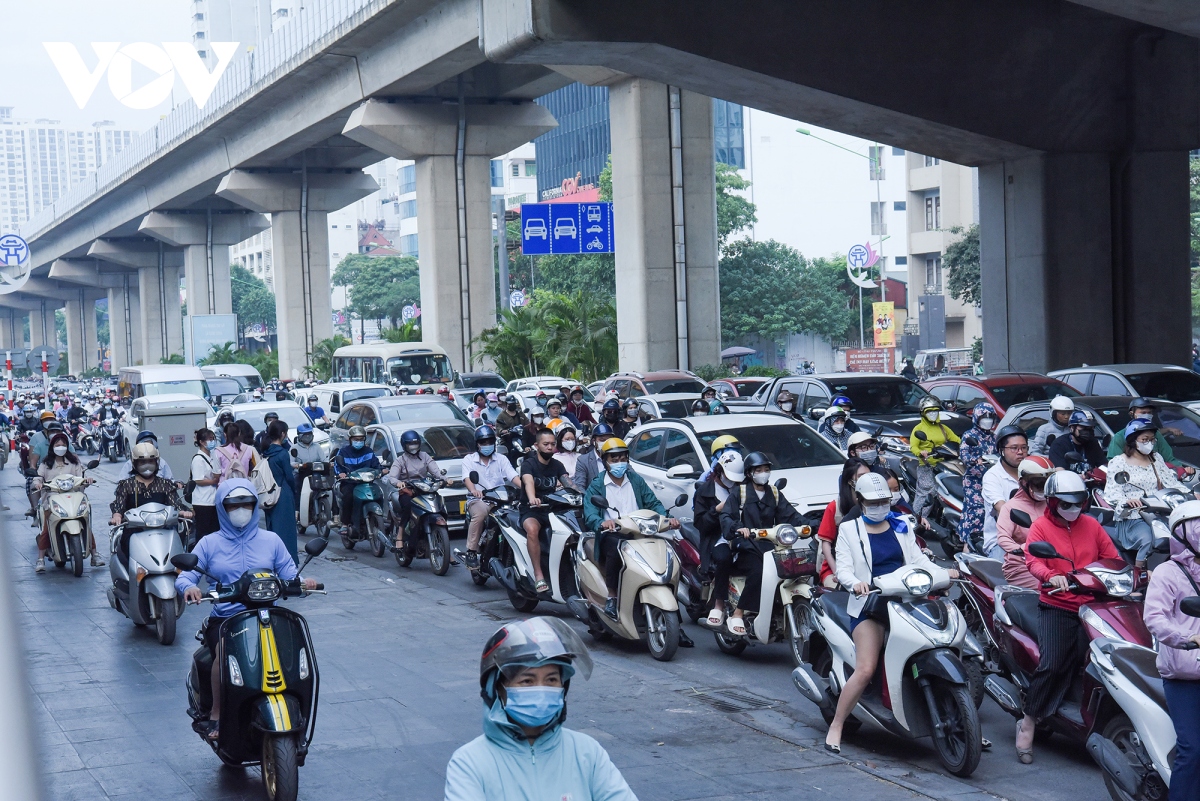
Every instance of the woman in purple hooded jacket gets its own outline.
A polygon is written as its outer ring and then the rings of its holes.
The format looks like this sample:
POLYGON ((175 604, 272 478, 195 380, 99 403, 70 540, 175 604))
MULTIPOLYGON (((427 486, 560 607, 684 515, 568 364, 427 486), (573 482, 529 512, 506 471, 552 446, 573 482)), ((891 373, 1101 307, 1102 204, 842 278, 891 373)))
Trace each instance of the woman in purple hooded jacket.
POLYGON ((1176 756, 1172 767, 1169 801, 1197 801, 1200 797, 1200 655, 1200 650, 1184 650, 1190 643, 1200 647, 1200 618, 1191 617, 1180 611, 1180 601, 1200 594, 1200 501, 1190 501, 1175 508, 1171 516, 1172 550, 1171 561, 1160 566, 1153 572, 1145 599, 1144 620, 1148 630, 1159 640, 1157 666, 1162 677, 1168 711, 1175 726, 1177 738, 1176 756))

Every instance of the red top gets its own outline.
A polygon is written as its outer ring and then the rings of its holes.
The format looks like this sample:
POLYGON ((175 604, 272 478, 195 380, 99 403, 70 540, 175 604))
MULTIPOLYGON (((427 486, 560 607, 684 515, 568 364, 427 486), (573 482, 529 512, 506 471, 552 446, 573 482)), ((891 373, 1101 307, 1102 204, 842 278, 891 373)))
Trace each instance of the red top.
MULTIPOLYGON (((1121 559, 1120 555, 1106 531, 1095 518, 1083 513, 1074 523, 1068 523, 1048 510, 1031 525, 1026 541, 1026 563, 1030 573, 1042 583, 1057 575, 1068 575, 1072 569, 1071 563, 1064 559, 1042 559, 1029 553, 1029 544, 1042 541, 1052 544, 1057 552, 1073 561, 1075 568, 1083 568, 1102 559, 1121 559)), ((1092 600, 1091 595, 1060 591, 1051 595, 1048 590, 1042 589, 1039 600, 1048 605, 1076 613, 1080 606, 1092 600)))
MULTIPOLYGON (((827 505, 817 532, 818 539, 835 545, 838 531, 836 520, 838 500, 834 499, 827 505)), ((822 560, 818 578, 818 581, 823 584, 826 577, 834 574, 833 566, 822 560)))

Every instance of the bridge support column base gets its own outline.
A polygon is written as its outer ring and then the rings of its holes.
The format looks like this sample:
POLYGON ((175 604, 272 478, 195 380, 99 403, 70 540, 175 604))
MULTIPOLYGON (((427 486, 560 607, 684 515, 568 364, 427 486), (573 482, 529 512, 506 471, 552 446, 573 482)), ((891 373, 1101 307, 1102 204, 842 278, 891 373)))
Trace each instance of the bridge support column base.
POLYGON ((142 338, 139 332, 141 323, 140 297, 135 275, 123 277, 122 287, 108 289, 111 360, 111 374, 118 375, 120 368, 143 363, 142 338))

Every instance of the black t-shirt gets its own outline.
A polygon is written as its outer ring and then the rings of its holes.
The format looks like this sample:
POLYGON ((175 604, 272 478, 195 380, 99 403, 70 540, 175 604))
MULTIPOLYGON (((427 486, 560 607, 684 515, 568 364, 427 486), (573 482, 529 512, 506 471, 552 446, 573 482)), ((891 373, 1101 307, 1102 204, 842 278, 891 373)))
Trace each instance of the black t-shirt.
MULTIPOLYGON (((523 460, 521 469, 522 483, 524 476, 528 475, 533 477, 536 498, 543 499, 557 489, 561 478, 568 477, 568 473, 564 465, 557 459, 551 458, 548 464, 543 465, 538 457, 531 454, 523 460)), ((523 496, 523 505, 528 508, 527 496, 523 496)))

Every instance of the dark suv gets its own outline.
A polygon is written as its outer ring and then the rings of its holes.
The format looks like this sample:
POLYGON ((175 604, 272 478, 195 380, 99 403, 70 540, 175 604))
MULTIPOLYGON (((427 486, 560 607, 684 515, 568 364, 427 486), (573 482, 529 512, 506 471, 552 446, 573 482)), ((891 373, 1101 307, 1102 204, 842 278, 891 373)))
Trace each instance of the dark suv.
POLYGON ((969 416, 975 405, 981 402, 990 402, 1001 417, 1008 408, 1016 404, 1053 399, 1057 394, 1072 398, 1081 396, 1077 390, 1057 379, 1039 373, 997 373, 984 376, 941 376, 923 381, 921 385, 951 409, 969 416))

